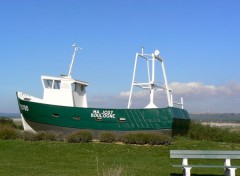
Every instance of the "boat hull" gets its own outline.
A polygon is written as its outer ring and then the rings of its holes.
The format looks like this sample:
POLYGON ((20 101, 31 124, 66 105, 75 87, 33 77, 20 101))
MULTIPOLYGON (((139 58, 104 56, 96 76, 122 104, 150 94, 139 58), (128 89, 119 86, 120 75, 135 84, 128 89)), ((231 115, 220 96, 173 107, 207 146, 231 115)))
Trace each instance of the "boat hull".
POLYGON ((76 107, 60 106, 41 103, 34 102, 18 98, 18 101, 20 112, 25 123, 24 129, 27 124, 33 131, 47 131, 49 130, 60 131, 64 133, 70 133, 77 130, 92 130, 99 134, 98 132, 107 131, 111 131, 115 133, 138 132, 160 132, 158 131, 169 133, 173 130, 177 133, 185 133, 187 130, 190 122, 189 115, 187 111, 183 109, 172 107, 161 108, 143 109, 114 109, 92 108, 84 108, 76 107))

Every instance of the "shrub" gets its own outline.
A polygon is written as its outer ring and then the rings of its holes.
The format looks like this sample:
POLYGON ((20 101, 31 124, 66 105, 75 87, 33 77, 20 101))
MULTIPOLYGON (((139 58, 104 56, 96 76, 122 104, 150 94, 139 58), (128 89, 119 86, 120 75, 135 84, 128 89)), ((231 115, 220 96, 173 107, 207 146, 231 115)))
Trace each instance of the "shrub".
POLYGON ((63 141, 63 135, 60 133, 58 133, 54 131, 42 131, 37 133, 37 138, 38 140, 49 141, 63 141))
POLYGON ((14 123, 12 119, 4 117, 0 118, 0 127, 7 126, 14 128, 17 128, 16 124, 14 123))
POLYGON ((92 141, 92 136, 91 132, 87 131, 78 131, 76 132, 75 132, 71 134, 66 136, 66 140, 69 142, 74 143, 84 142, 88 142, 92 141))
POLYGON ((13 128, 13 127, 6 125, 1 127, 0 128, 0 139, 15 139, 17 138, 17 134, 16 129, 13 128))
POLYGON ((101 133, 100 139, 100 143, 101 142, 111 143, 115 141, 115 135, 114 134, 109 132, 104 132, 106 133, 101 133))
POLYGON ((132 134, 134 135, 133 140, 135 138, 134 144, 135 143, 136 144, 143 145, 148 143, 148 135, 145 133, 135 133, 137 134, 132 134))
POLYGON ((149 133, 128 133, 130 134, 125 134, 122 138, 122 142, 126 143, 127 144, 137 144, 142 145, 146 144, 155 145, 167 145, 171 144, 171 138, 167 136, 159 134, 149 133))
POLYGON ((136 134, 130 133, 123 135, 122 140, 123 143, 128 144, 136 144, 136 134))
POLYGON ((24 131, 20 133, 19 137, 25 141, 38 141, 39 139, 37 135, 37 133, 35 133, 28 131, 24 131))
POLYGON ((40 140, 45 141, 63 141, 63 135, 54 131, 43 131, 35 133, 34 132, 26 131, 22 131, 21 133, 20 131, 19 138, 20 138, 26 141, 42 141, 40 140))
POLYGON ((20 130, 24 130, 24 128, 22 124, 18 125, 16 125, 16 128, 20 130))
POLYGON ((187 136, 191 138, 191 139, 198 140, 212 141, 219 142, 225 142, 240 143, 240 134, 236 132, 230 132, 229 129, 226 128, 212 127, 209 125, 203 125, 200 123, 191 121, 190 126, 187 136))
POLYGON ((148 134, 148 143, 151 145, 170 145, 172 140, 169 136, 157 134, 148 134))

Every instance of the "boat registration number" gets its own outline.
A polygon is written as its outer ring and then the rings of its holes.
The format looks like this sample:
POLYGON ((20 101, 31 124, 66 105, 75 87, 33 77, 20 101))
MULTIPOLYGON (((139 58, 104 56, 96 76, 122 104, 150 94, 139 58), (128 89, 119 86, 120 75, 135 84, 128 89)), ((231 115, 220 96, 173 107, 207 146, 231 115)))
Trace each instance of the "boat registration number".
POLYGON ((20 109, 24 111, 29 111, 29 109, 27 105, 24 105, 20 104, 20 109))
POLYGON ((97 110, 93 110, 91 114, 91 117, 95 117, 96 119, 96 117, 101 118, 115 118, 115 115, 113 111, 109 110, 101 110, 103 111, 97 110))

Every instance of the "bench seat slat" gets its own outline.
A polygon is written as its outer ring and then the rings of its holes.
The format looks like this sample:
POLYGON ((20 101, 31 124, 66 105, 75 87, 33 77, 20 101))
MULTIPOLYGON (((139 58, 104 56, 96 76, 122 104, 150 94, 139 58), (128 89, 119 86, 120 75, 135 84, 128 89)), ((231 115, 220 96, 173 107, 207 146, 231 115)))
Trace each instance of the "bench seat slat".
POLYGON ((240 151, 223 151, 205 150, 170 150, 170 157, 173 158, 199 158, 206 159, 204 158, 211 159, 240 159, 240 151))
POLYGON ((240 168, 240 166, 225 166, 221 165, 223 166, 217 165, 171 165, 174 167, 179 167, 184 168, 185 167, 200 168, 240 168))
POLYGON ((188 155, 181 154, 177 155, 171 155, 171 158, 192 158, 207 159, 240 159, 240 155, 188 155))
POLYGON ((240 151, 230 151, 214 150, 171 150, 169 151, 173 154, 217 154, 215 155, 219 154, 223 154, 236 155, 234 154, 240 155, 240 151))

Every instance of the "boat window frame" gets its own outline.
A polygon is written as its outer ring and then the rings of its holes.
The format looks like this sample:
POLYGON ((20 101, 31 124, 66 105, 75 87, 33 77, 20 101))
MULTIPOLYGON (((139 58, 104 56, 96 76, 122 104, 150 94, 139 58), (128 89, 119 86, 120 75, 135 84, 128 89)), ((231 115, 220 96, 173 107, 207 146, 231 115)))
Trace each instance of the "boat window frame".
POLYGON ((84 85, 81 85, 80 88, 83 93, 85 89, 84 85))
POLYGON ((71 84, 72 91, 74 92, 78 92, 80 89, 80 92, 84 92, 85 90, 85 86, 84 85, 80 83, 75 82, 71 84))
POLYGON ((44 85, 44 87, 48 89, 52 89, 53 84, 54 80, 52 79, 43 79, 44 85))
POLYGON ((77 86, 75 82, 71 84, 72 91, 76 92, 77 90, 76 91, 77 87, 76 89, 77 86))
POLYGON ((59 90, 61 86, 61 80, 54 80, 53 87, 53 89, 55 89, 59 90))

